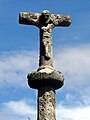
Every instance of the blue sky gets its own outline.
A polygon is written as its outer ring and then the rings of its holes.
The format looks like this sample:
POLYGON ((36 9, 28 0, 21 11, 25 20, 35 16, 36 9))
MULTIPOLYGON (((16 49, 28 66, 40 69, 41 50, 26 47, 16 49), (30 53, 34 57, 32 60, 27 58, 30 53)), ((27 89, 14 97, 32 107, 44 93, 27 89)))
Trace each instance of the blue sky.
POLYGON ((72 19, 72 23, 70 27, 66 28, 57 27, 59 28, 54 28, 53 33, 53 62, 55 68, 63 73, 65 78, 65 84, 62 88, 57 91, 57 107, 56 111, 57 115, 57 120, 90 120, 90 35, 90 0, 74 0, 76 1, 68 0, 40 0, 26 0, 20 1, 16 0, 14 1, 10 0, 4 1, 6 0, 0 0, 0 120, 28 120, 28 116, 33 120, 35 120, 37 115, 36 116, 37 110, 37 90, 34 90, 28 87, 26 78, 28 73, 38 68, 39 50, 39 29, 33 26, 21 25, 18 22, 19 12, 27 11, 28 12, 37 12, 41 13, 43 10, 48 9, 52 13, 58 13, 66 15, 70 15, 72 19))

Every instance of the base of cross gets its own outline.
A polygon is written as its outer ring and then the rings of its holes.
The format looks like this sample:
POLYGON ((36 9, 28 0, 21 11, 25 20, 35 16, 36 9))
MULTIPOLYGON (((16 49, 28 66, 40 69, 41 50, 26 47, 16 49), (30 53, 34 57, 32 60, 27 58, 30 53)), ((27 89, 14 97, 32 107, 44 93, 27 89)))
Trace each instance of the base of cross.
POLYGON ((28 74, 27 79, 28 77, 28 84, 31 88, 38 89, 44 86, 51 86, 55 89, 53 90, 56 90, 62 87, 64 83, 64 78, 61 72, 57 71, 53 68, 52 67, 50 68, 51 67, 48 67, 44 68, 40 69, 40 67, 37 71, 33 71, 33 72, 28 74))

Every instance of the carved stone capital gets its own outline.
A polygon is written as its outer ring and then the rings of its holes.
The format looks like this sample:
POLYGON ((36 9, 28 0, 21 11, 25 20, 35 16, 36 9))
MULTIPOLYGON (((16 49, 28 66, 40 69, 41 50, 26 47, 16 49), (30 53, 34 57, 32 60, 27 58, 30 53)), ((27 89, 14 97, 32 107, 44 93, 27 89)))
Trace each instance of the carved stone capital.
POLYGON ((64 78, 61 72, 48 68, 44 68, 46 69, 42 69, 38 71, 33 72, 29 74, 28 73, 27 79, 28 77, 28 83, 31 88, 38 89, 43 86, 50 86, 54 88, 56 90, 62 87, 64 83, 64 78))

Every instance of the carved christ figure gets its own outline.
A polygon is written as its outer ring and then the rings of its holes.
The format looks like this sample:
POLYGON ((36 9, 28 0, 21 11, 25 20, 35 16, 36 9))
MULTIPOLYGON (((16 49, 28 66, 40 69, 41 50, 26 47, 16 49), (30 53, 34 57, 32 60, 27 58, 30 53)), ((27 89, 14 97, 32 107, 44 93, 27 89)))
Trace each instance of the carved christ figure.
POLYGON ((49 66, 53 67, 52 62, 52 29, 56 26, 68 27, 71 23, 71 20, 69 16, 64 16, 60 14, 49 14, 51 13, 47 10, 44 10, 41 14, 37 13, 29 12, 30 13, 25 12, 21 12, 19 15, 19 22, 20 24, 33 25, 37 26, 40 30, 40 57, 39 66, 42 67, 49 66))

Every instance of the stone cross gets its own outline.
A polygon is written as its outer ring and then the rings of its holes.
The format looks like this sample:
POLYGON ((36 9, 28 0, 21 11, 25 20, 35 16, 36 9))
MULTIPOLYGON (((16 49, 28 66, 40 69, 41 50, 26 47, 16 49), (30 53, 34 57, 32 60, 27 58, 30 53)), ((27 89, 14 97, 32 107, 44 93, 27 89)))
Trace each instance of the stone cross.
POLYGON ((39 68, 37 69, 38 70, 28 74, 27 79, 28 77, 28 83, 31 88, 38 89, 38 113, 37 120, 56 120, 56 116, 55 112, 56 104, 55 90, 56 90, 63 86, 64 80, 64 78, 61 72, 55 70, 53 66, 52 59, 52 29, 57 26, 68 27, 71 23, 71 21, 70 16, 64 16, 60 14, 49 14, 51 13, 47 10, 44 10, 41 14, 37 13, 29 12, 21 12, 19 15, 19 23, 21 24, 32 25, 37 26, 40 30, 40 51, 39 68))

